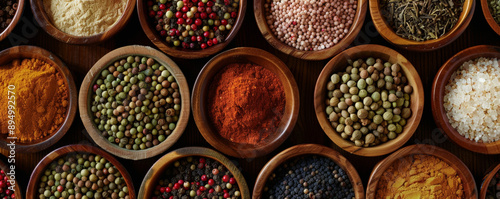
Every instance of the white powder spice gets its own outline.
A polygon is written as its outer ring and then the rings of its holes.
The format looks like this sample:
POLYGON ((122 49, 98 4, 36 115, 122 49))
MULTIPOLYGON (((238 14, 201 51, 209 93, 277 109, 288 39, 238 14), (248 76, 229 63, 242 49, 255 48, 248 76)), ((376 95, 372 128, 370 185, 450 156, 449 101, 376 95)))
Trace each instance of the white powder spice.
POLYGON ((444 107, 450 123, 460 134, 469 139, 478 142, 482 142, 486 143, 493 142, 500 140, 500 72, 499 61, 495 58, 478 58, 464 63, 458 70, 454 72, 445 88, 444 107))
POLYGON ((125 9, 128 0, 43 0, 45 10, 50 19, 51 23, 60 30, 66 33, 77 36, 90 36, 104 32, 115 24, 122 15, 125 9))

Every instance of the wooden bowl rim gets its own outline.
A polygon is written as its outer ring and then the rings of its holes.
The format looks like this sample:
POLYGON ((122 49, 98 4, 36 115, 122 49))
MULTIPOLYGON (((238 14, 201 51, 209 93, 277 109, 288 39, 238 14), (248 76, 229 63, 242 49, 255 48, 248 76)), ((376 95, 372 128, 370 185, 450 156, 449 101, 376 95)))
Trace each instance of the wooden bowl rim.
POLYGON ((0 34, 0 41, 1 41, 9 36, 8 35, 12 32, 19 21, 24 10, 24 9, 25 0, 18 0, 18 7, 14 16, 11 22, 0 34))
POLYGON ((132 45, 119 48, 109 52, 96 62, 86 75, 80 88, 79 101, 80 107, 79 105, 80 116, 87 132, 95 143, 109 152, 119 157, 132 160, 139 160, 152 157, 162 153, 170 148, 181 136, 188 123, 190 111, 190 100, 189 87, 186 79, 181 70, 173 60, 161 52, 148 46, 132 45), (107 67, 111 63, 121 58, 126 57, 130 55, 144 56, 152 58, 167 68, 174 76, 179 86, 179 90, 181 97, 181 112, 174 131, 162 142, 158 145, 144 150, 131 150, 119 147, 118 145, 111 143, 105 138, 101 134, 96 128, 94 123, 91 119, 89 102, 91 95, 92 84, 103 69, 107 67))
POLYGON ((350 153, 362 156, 378 156, 387 154, 396 150, 405 144, 413 135, 419 124, 423 113, 424 101, 424 89, 419 74, 410 62, 401 54, 394 50, 384 46, 371 44, 367 44, 350 48, 342 52, 330 60, 325 66, 319 76, 315 86, 314 99, 314 105, 317 119, 326 134, 336 145, 350 153), (370 53, 381 54, 390 57, 387 61, 391 59, 396 59, 400 60, 399 64, 403 70, 409 82, 413 88, 413 92, 411 95, 411 101, 412 114, 403 129, 403 132, 397 136, 394 140, 389 140, 388 142, 371 147, 356 147, 353 142, 342 138, 331 125, 327 118, 325 111, 326 107, 324 101, 326 98, 326 82, 330 80, 330 76, 340 68, 344 69, 346 66, 339 66, 344 60, 352 58, 358 58, 361 53, 370 53), (416 111, 412 107, 417 107, 416 111))
POLYGON ((285 162, 291 159, 301 156, 309 154, 317 155, 329 158, 344 170, 349 178, 353 188, 353 193, 354 191, 356 199, 363 199, 365 196, 363 185, 361 179, 358 174, 354 166, 347 159, 334 149, 326 147, 321 145, 315 144, 301 144, 290 147, 279 153, 266 163, 259 173, 259 174, 255 182, 253 193, 253 198, 258 199, 262 198, 262 192, 269 177, 277 168, 285 162))
POLYGON ((440 68, 435 77, 432 86, 431 99, 432 111, 434 118, 438 127, 442 129, 451 140, 462 147, 475 152, 486 154, 500 154, 500 140, 488 143, 477 142, 468 139, 458 133, 450 124, 443 106, 445 87, 453 73, 465 62, 471 60, 481 57, 495 57, 500 59, 500 47, 485 45, 478 45, 463 50, 456 54, 445 62, 441 68, 440 68))
MULTIPOLYGON (((14 187, 14 191, 16 199, 17 198, 22 199, 22 196, 21 187, 16 179, 14 179, 15 183, 16 183, 14 187)), ((4 172, 8 172, 10 170, 8 166, 4 162, 0 161, 0 169, 4 171, 4 172)))
POLYGON ((418 51, 422 52, 436 50, 445 46, 451 43, 459 37, 465 30, 469 24, 473 16, 475 8, 475 0, 466 0, 464 1, 462 13, 460 15, 457 22, 453 28, 444 35, 436 39, 420 42, 408 39, 398 36, 390 26, 386 22, 385 18, 381 15, 380 11, 380 7, 379 0, 369 0, 370 5, 369 8, 370 14, 373 20, 375 27, 380 34, 385 40, 394 45, 398 47, 403 48, 407 50, 418 51))
MULTIPOLYGON (((59 71, 64 78, 68 89, 68 108, 66 116, 63 122, 55 133, 40 140, 28 143, 16 142, 16 151, 22 153, 34 153, 45 149, 53 145, 63 137, 69 129, 76 115, 77 99, 77 91, 74 79, 68 67, 54 54, 42 48, 36 46, 23 45, 19 46, 15 46, 4 50, 0 52, 0 57, 7 57, 6 60, 10 61, 21 58, 36 58, 52 65, 59 71), (26 54, 35 54, 32 56, 23 56, 26 54)), ((5 139, 0 139, 0 147, 8 150, 7 145, 8 141, 5 139)))
POLYGON ((467 198, 477 198, 478 194, 475 181, 472 174, 468 168, 460 159, 450 152, 446 150, 439 147, 433 145, 419 144, 414 144, 400 149, 382 160, 376 164, 370 175, 367 187, 366 194, 367 199, 375 198, 376 191, 380 177, 393 163, 397 159, 405 157, 412 155, 428 155, 436 157, 440 159, 445 162, 456 170, 458 175, 461 179, 464 186, 464 196, 467 198))
POLYGON ((141 184, 141 189, 140 187, 138 198, 146 198, 146 196, 151 196, 146 191, 155 188, 155 185, 151 183, 156 183, 161 174, 175 161, 185 157, 194 156, 199 156, 209 158, 217 161, 223 165, 229 170, 236 180, 238 185, 240 189, 242 199, 250 199, 250 192, 244 177, 238 168, 228 158, 216 151, 208 148, 202 147, 183 147, 170 152, 159 159, 153 164, 146 174, 141 184))
POLYGON ((100 33, 88 36, 78 36, 66 33, 54 26, 51 21, 44 8, 43 1, 39 0, 30 0, 31 8, 35 19, 42 28, 50 35, 54 38, 62 42, 69 44, 83 44, 83 45, 103 42, 113 36, 117 33, 123 28, 130 18, 134 9, 135 3, 136 0, 128 0, 125 8, 122 14, 116 22, 105 31, 100 33))
POLYGON ((26 193, 26 198, 37 198, 30 194, 36 193, 38 182, 36 182, 42 175, 41 171, 51 164, 55 160, 60 157, 64 156, 71 153, 87 153, 96 155, 100 155, 117 168, 120 173, 123 177, 126 184, 129 189, 129 193, 130 199, 135 199, 136 197, 135 191, 132 179, 125 167, 116 159, 108 153, 94 146, 83 144, 71 144, 59 148, 53 151, 48 154, 42 159, 40 161, 34 169, 30 177, 26 193))
POLYGON ((500 164, 499 164, 495 166, 494 165, 491 167, 483 178, 483 180, 481 184, 480 195, 479 193, 479 198, 484 199, 486 198, 486 194, 488 189, 489 184, 493 178, 500 170, 500 164))
POLYGON ((500 36, 500 26, 494 19, 489 9, 488 0, 480 0, 480 2, 482 9, 483 14, 486 20, 489 25, 495 32, 497 34, 500 36))
POLYGON ((142 28, 146 35, 151 41, 155 46, 165 53, 169 55, 177 58, 188 59, 195 59, 204 58, 212 55, 219 52, 227 46, 236 36, 240 28, 243 23, 246 12, 247 0, 239 0, 238 15, 235 23, 228 35, 226 36, 224 41, 205 49, 199 50, 182 49, 182 48, 177 49, 166 44, 158 33, 151 26, 149 17, 145 11, 146 7, 143 5, 147 2, 143 0, 137 0, 137 11, 140 23, 142 28))
POLYGON ((321 50, 315 51, 307 51, 299 50, 286 44, 282 42, 273 34, 271 30, 267 24, 266 15, 264 8, 264 4, 265 0, 254 0, 254 14, 259 29, 263 36, 269 44, 280 51, 285 54, 291 55, 297 58, 307 60, 323 60, 334 56, 342 51, 350 45, 354 40, 357 36, 363 25, 366 14, 368 0, 357 0, 357 7, 356 11, 355 18, 348 33, 336 44, 329 48, 321 50))
POLYGON ((279 58, 268 52, 257 48, 247 47, 238 47, 223 52, 217 55, 208 61, 202 69, 197 78, 193 88, 192 102, 193 114, 195 122, 200 132, 208 143, 218 150, 227 155, 240 158, 252 158, 259 157, 271 152, 284 142, 290 134, 294 127, 298 117, 300 103, 298 87, 292 74, 288 68, 279 58), (241 63, 241 59, 234 59, 234 57, 258 57, 271 64, 262 66, 274 72, 281 81, 286 95, 292 100, 287 100, 281 122, 275 137, 269 136, 266 140, 273 138, 273 140, 265 144, 261 145, 242 144, 234 143, 219 136, 217 132, 213 131, 210 122, 205 119, 209 117, 205 115, 205 98, 204 94, 206 89, 210 86, 210 81, 217 72, 210 76, 211 71, 216 70, 218 71, 225 66, 217 64, 222 61, 230 59, 234 63, 241 63), (289 106, 289 111, 286 110, 289 106))

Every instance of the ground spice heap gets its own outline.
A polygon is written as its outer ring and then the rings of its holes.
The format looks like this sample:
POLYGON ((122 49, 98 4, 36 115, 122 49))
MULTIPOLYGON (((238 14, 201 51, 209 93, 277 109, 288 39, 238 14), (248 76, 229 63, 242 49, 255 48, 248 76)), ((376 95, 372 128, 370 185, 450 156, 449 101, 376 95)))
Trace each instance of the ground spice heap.
POLYGON ((6 0, 8 1, 0 1, 0 32, 7 28, 12 21, 12 19, 13 19, 18 7, 18 1, 6 0))
MULTIPOLYGON (((0 66, 0 90, 3 96, 8 96, 8 85, 15 85, 15 110, 16 112, 14 121, 16 125, 15 136, 10 137, 17 137, 20 142, 29 142, 39 140, 56 132, 64 121, 68 110, 69 98, 68 86, 62 74, 53 66, 43 61, 34 59, 14 60, 9 65, 0 66)), ((9 132, 7 127, 9 118, 7 114, 8 110, 8 99, 5 97, 0 97, 0 112, 5 114, 0 114, 0 130, 3 135, 9 132)))
POLYGON ((208 96, 208 112, 210 121, 220 135, 226 139, 238 143, 256 144, 265 139, 272 133, 276 131, 284 112, 285 102, 285 95, 283 86, 276 74, 261 66, 250 64, 230 64, 221 70, 214 78, 210 86, 210 92, 208 96))
POLYGON ((426 155, 410 155, 395 161, 384 173, 380 179, 377 187, 376 198, 454 198, 464 198, 464 191, 462 183, 462 179, 458 176, 457 171, 442 160, 434 156, 426 155))
POLYGON ((128 0, 108 0, 104 1, 100 0, 44 0, 43 2, 45 10, 52 24, 60 30, 66 33, 77 36, 90 36, 104 32, 114 25, 122 15, 125 9, 128 0))

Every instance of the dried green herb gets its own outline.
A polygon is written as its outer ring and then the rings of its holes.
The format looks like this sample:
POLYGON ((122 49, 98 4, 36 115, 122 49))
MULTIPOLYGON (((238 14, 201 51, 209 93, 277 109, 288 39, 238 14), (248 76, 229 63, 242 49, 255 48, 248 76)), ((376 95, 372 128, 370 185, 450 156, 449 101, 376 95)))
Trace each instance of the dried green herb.
POLYGON ((396 34, 404 38, 417 41, 423 41, 437 39, 445 34, 455 26, 462 11, 464 0, 381 0, 381 12, 387 23, 392 27, 396 34))
POLYGON ((498 25, 499 23, 500 25, 500 0, 489 0, 489 7, 488 5, 491 14, 494 19, 498 25))

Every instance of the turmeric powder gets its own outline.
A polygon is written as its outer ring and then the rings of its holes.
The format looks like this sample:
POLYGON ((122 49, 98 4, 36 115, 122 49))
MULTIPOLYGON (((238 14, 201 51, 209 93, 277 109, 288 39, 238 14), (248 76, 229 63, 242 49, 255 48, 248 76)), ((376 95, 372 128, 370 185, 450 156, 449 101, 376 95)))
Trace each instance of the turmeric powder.
POLYGON ((55 133, 60 128, 66 117, 68 108, 69 88, 61 72, 49 64, 41 60, 33 58, 34 59, 13 60, 9 65, 0 66, 0 131, 3 137, 7 132, 9 137, 17 137, 17 142, 26 143, 37 141, 55 133), (8 91, 15 92, 15 112, 14 117, 8 117, 8 91), (9 132, 8 125, 8 121, 14 118, 15 125, 14 136, 9 132), (9 89, 9 85, 16 86, 13 90, 9 89))
POLYGON ((458 176, 457 171, 442 160, 434 156, 428 155, 411 155, 395 161, 383 174, 378 183, 377 190, 375 198, 396 199, 402 199, 400 198, 411 199, 425 198, 432 199, 448 199, 464 198, 464 191, 462 181, 462 179, 458 176))

